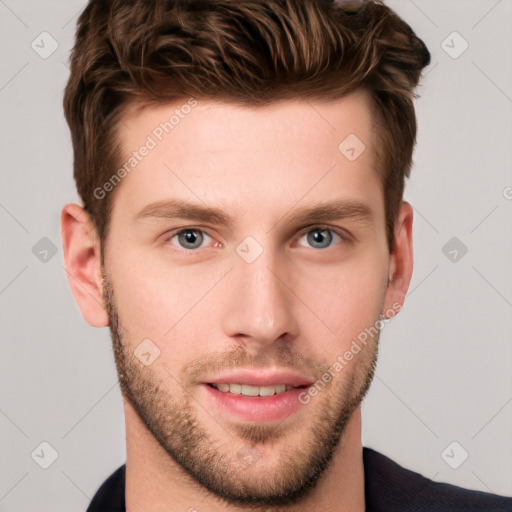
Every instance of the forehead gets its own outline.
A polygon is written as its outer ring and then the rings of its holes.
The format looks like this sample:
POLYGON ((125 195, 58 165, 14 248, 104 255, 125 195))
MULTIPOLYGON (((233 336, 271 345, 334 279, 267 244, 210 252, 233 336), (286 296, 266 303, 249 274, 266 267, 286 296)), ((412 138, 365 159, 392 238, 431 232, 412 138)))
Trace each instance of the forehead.
MULTIPOLYGON (((178 139, 183 135, 181 143, 191 129, 196 138, 193 143, 200 144, 202 149, 218 150, 223 137, 236 135, 238 143, 245 141, 249 143, 249 136, 254 135, 260 140, 267 138, 274 139, 276 135, 292 137, 298 139, 315 139, 315 136, 333 135, 337 132, 336 137, 340 137, 344 132, 364 135, 373 128, 370 110, 370 95, 364 90, 358 90, 342 98, 334 100, 312 99, 292 99, 275 101, 264 105, 243 105, 226 101, 189 98, 183 98, 172 103, 157 105, 132 102, 125 106, 117 131, 125 149, 130 150, 138 144, 142 135, 150 135, 161 143, 166 143, 161 139, 178 139)), ((234 140, 226 140, 229 150, 233 149, 234 140)))
POLYGON ((134 105, 127 108, 118 129, 118 137, 124 153, 124 162, 133 161, 118 187, 114 208, 118 202, 126 214, 134 215, 150 203, 172 197, 178 197, 213 205, 252 208, 255 215, 289 208, 300 200, 303 205, 316 199, 326 199, 334 194, 356 200, 365 198, 378 203, 381 193, 374 157, 372 121, 366 95, 361 91, 337 100, 286 100, 259 107, 242 106, 224 102, 186 99, 171 104, 141 107, 134 105))

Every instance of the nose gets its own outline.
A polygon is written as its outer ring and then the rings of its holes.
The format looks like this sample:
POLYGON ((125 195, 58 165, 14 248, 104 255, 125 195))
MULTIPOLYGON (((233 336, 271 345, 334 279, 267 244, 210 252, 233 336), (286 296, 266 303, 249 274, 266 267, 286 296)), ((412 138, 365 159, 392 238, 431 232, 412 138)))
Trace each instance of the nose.
POLYGON ((237 254, 234 254, 234 268, 229 274, 228 289, 222 307, 222 326, 225 335, 245 344, 246 348, 255 350, 296 337, 298 333, 298 324, 294 309, 298 306, 289 282, 290 278, 289 273, 284 266, 280 263, 272 250, 264 249, 257 259, 249 263, 237 254))

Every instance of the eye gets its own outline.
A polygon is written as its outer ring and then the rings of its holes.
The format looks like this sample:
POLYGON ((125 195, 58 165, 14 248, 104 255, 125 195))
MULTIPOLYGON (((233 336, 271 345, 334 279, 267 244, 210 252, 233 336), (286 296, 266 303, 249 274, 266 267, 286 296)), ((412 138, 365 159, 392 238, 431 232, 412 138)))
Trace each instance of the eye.
MULTIPOLYGON (((170 233, 169 233, 165 240, 175 246, 178 252, 189 253, 197 252, 211 241, 211 237, 203 230, 196 228, 184 228, 170 233)), ((318 249, 324 249, 329 248, 337 237, 339 241, 348 241, 348 238, 327 226, 317 226, 312 228, 311 227, 300 236, 299 243, 302 239, 306 238, 308 246, 318 249)), ((217 242, 216 245, 222 245, 217 242)))
POLYGON ((205 238, 211 238, 205 232, 199 229, 191 228, 186 228, 174 233, 175 234, 170 234, 167 240, 172 242, 175 238, 178 242, 179 248, 191 251, 196 250, 201 248, 201 245, 205 238))
POLYGON ((328 227, 318 226, 311 229, 310 228, 307 232, 303 233, 300 239, 306 237, 307 243, 312 245, 311 246, 316 249, 323 249, 327 248, 331 245, 334 238, 337 237, 343 242, 346 238, 328 227))

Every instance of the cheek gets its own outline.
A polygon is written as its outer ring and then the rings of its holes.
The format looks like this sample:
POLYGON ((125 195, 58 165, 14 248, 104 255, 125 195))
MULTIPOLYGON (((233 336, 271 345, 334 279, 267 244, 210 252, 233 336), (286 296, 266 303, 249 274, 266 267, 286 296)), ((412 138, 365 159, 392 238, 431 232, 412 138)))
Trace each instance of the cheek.
POLYGON ((341 265, 318 268, 318 272, 309 268, 307 280, 301 279, 293 288, 308 308, 307 317, 312 324, 311 332, 324 333, 328 336, 336 338, 335 343, 339 345, 348 343, 367 327, 374 324, 379 317, 384 297, 383 285, 385 269, 383 260, 370 256, 356 258, 341 265), (309 309, 316 314, 312 318, 309 309))
POLYGON ((163 268, 157 263, 152 264, 149 257, 137 260, 126 253, 122 258, 118 257, 115 268, 110 273, 120 320, 129 333, 128 341, 133 347, 148 337, 160 348, 163 358, 178 360, 186 358, 186 354, 198 353, 212 318, 218 318, 213 298, 215 294, 214 286, 223 274, 216 278, 209 270, 191 272, 175 266, 163 268))

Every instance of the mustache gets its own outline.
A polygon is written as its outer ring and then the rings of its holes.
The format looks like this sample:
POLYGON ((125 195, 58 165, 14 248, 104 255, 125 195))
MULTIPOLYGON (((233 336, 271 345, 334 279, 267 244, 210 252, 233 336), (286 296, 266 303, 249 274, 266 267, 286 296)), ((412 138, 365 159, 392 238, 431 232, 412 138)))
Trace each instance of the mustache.
POLYGON ((316 379, 320 377, 327 369, 328 365, 325 361, 319 362, 305 356, 298 352, 293 352, 288 345, 275 346, 271 351, 260 352, 252 356, 244 347, 240 346, 228 352, 220 352, 210 353, 194 361, 188 365, 187 370, 188 379, 193 382, 199 382, 202 375, 234 370, 245 369, 258 369, 263 370, 271 367, 280 370, 286 370, 295 371, 312 377, 316 379))

